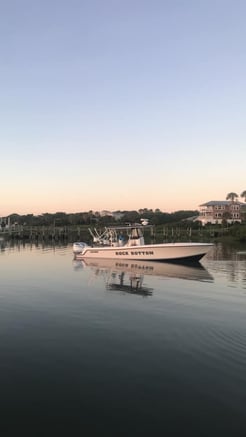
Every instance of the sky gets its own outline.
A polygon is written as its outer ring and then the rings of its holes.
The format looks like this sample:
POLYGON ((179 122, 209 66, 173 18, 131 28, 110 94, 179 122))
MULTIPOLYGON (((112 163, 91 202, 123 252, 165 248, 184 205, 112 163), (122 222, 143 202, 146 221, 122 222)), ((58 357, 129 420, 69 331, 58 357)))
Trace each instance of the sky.
POLYGON ((224 200, 229 192, 236 192, 239 196, 246 188, 246 25, 246 0, 0 0, 0 190, 1 196, 0 215, 53 213, 59 211, 70 213, 86 211, 156 209, 166 212, 198 209, 199 205, 210 200, 224 200))

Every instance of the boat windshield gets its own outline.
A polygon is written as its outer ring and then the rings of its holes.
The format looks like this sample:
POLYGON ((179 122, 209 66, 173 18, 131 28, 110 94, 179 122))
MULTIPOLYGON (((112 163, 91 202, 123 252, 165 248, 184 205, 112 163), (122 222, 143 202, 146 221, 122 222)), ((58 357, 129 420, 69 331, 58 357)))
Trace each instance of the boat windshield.
POLYGON ((143 235, 140 229, 138 228, 132 228, 130 236, 131 239, 137 239, 143 236, 143 235))

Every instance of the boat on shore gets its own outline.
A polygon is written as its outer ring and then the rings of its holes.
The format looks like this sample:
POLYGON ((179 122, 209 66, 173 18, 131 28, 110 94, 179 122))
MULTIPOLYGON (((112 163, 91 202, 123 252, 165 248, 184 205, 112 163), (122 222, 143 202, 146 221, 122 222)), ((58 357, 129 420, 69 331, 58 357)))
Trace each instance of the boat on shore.
POLYGON ((147 227, 153 227, 152 225, 134 224, 134 225, 111 227, 106 227, 101 233, 96 229, 89 231, 93 239, 93 244, 89 245, 83 242, 77 242, 73 243, 73 251, 75 259, 114 259, 122 261, 125 260, 150 261, 182 263, 192 263, 197 262, 206 255, 213 245, 212 243, 179 242, 154 244, 145 244, 144 235, 144 229, 147 227))

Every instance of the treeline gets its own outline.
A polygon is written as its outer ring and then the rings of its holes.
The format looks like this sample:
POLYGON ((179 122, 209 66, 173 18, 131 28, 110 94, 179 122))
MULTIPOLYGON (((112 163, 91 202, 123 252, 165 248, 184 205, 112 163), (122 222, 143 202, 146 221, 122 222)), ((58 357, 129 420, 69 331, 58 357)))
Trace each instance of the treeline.
POLYGON ((113 214, 115 215, 102 215, 98 212, 88 211, 90 212, 67 213, 63 212, 49 213, 44 213, 40 215, 26 214, 28 215, 11 214, 9 217, 11 225, 17 224, 19 225, 36 226, 48 226, 52 225, 57 227, 61 226, 82 225, 92 225, 96 226, 111 225, 131 223, 140 223, 141 219, 148 219, 150 224, 157 225, 161 225, 178 223, 198 216, 198 211, 186 210, 182 210, 171 213, 162 212, 158 209, 154 210, 145 208, 137 211, 118 211, 113 214))

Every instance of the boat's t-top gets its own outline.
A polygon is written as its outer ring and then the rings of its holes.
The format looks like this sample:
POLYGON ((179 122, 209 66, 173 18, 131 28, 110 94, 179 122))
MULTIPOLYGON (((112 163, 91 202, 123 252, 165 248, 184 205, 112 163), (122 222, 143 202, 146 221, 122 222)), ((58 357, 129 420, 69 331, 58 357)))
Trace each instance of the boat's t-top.
POLYGON ((97 245, 110 246, 116 246, 114 247, 123 246, 138 246, 146 244, 144 241, 143 228, 152 227, 151 225, 144 224, 133 224, 135 225, 119 226, 109 227, 105 227, 103 231, 99 232, 96 228, 92 229, 88 228, 93 240, 93 243, 97 245))

